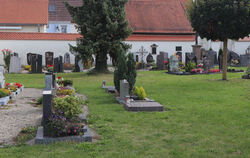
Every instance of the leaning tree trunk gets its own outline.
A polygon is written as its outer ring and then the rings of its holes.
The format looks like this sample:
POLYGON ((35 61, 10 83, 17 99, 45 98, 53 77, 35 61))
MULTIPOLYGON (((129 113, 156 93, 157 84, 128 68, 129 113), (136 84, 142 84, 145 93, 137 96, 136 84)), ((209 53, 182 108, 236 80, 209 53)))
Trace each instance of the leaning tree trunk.
POLYGON ((228 58, 227 60, 228 53, 228 49, 227 47, 228 41, 228 39, 225 39, 223 42, 223 73, 222 80, 227 80, 227 62, 228 58))
POLYGON ((100 53, 96 55, 96 57, 95 70, 98 72, 107 72, 107 55, 102 54, 102 52, 100 52, 100 53))

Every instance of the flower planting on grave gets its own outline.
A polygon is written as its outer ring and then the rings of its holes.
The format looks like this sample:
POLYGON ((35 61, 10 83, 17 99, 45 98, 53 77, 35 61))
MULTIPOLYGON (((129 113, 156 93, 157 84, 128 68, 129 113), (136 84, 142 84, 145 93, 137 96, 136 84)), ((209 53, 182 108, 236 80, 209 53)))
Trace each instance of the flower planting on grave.
POLYGON ((10 63, 11 53, 12 55, 13 51, 9 49, 4 49, 0 51, 2 52, 4 56, 4 60, 5 64, 7 70, 9 71, 10 63))
POLYGON ((19 83, 6 83, 5 86, 5 88, 0 88, 0 105, 6 105, 9 101, 11 99, 15 96, 19 94, 19 92, 20 94, 23 88, 23 85, 19 83))
POLYGON ((143 87, 140 87, 140 88, 136 86, 134 89, 134 95, 138 97, 139 100, 145 100, 146 96, 146 93, 143 87))
POLYGON ((83 107, 85 103, 81 97, 77 94, 75 92, 74 88, 72 87, 73 83, 71 80, 64 80, 61 76, 55 77, 53 73, 47 73, 45 79, 46 79, 45 84, 46 82, 44 93, 41 101, 43 105, 43 129, 39 126, 35 142, 39 144, 50 143, 61 141, 93 141, 89 131, 83 116, 84 114, 83 107), (77 136, 75 137, 67 137, 69 136, 77 136))

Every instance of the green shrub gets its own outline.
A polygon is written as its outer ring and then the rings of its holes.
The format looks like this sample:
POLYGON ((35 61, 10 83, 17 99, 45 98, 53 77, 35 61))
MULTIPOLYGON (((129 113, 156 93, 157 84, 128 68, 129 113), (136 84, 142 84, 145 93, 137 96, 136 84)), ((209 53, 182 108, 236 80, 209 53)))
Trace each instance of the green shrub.
POLYGON ((127 80, 129 84, 129 88, 130 92, 133 90, 136 80, 136 75, 137 77, 136 70, 136 60, 135 62, 134 57, 132 53, 130 53, 128 54, 127 69, 127 75, 126 73, 127 80))
POLYGON ((5 97, 8 95, 4 90, 0 89, 0 98, 5 97))
POLYGON ((120 92, 120 80, 127 79, 127 65, 125 53, 123 50, 118 56, 116 69, 114 73, 114 84, 117 91, 120 92))
POLYGON ((54 68, 52 67, 48 67, 47 70, 49 72, 53 72, 54 68))
POLYGON ((134 90, 134 95, 139 96, 137 97, 141 100, 145 100, 146 96, 146 93, 143 87, 140 87, 140 88, 136 86, 134 90))
POLYGON ((191 70, 196 68, 196 64, 192 62, 189 62, 185 67, 185 71, 187 72, 191 72, 193 71, 191 70))
POLYGON ((37 100, 37 104, 41 105, 43 101, 43 96, 39 97, 37 100))
POLYGON ((63 113, 64 113, 64 114, 67 119, 71 119, 78 116, 79 114, 83 112, 82 107, 83 101, 79 98, 75 96, 67 96, 63 98, 56 98, 54 99, 54 103, 55 111, 59 111, 63 113))
POLYGON ((63 84, 65 88, 65 86, 72 86, 73 85, 73 81, 71 80, 64 80, 63 84))

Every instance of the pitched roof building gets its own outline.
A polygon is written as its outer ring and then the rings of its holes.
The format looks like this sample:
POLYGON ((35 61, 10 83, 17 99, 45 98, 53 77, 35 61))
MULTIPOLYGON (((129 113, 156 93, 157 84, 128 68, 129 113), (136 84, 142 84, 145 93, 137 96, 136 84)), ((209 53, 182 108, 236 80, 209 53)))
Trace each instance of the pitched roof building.
POLYGON ((48 22, 48 0, 0 0, 0 32, 42 32, 46 29, 44 27, 48 22))

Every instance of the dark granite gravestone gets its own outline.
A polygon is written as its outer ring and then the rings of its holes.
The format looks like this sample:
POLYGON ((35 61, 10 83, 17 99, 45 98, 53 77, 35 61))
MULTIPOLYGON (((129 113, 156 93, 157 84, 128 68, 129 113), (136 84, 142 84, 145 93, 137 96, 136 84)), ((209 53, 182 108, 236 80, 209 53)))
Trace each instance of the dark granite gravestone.
POLYGON ((185 53, 185 65, 186 67, 189 62, 193 62, 193 63, 197 64, 197 59, 194 53, 185 53))
POLYGON ((64 63, 69 64, 70 64, 70 54, 69 53, 65 53, 64 56, 64 63))
POLYGON ((42 73, 42 55, 37 55, 37 73, 42 73))
POLYGON ((80 60, 80 58, 81 57, 77 56, 75 58, 75 68, 74 72, 80 72, 80 68, 78 64, 80 60))
POLYGON ((33 53, 28 53, 27 56, 27 64, 30 65, 31 65, 31 62, 33 53))
POLYGON ((250 65, 250 54, 246 54, 244 55, 240 55, 240 63, 241 67, 245 67, 249 65, 250 65))
POLYGON ((53 71, 54 73, 58 73, 59 71, 59 58, 57 57, 58 58, 54 58, 54 67, 53 71))
POLYGON ((44 90, 43 93, 43 119, 42 123, 43 121, 44 131, 44 136, 48 136, 50 135, 49 132, 50 132, 46 125, 49 120, 49 119, 53 113, 52 100, 53 99, 52 90, 44 90))
POLYGON ((218 63, 217 56, 217 52, 210 50, 208 51, 206 51, 204 56, 202 57, 207 57, 208 61, 209 59, 209 65, 210 63, 209 67, 211 68, 215 66, 214 65, 218 63))
POLYGON ((136 60, 135 58, 136 62, 139 62, 139 57, 140 56, 136 55, 136 60))
POLYGON ((219 55, 218 59, 219 65, 219 69, 222 70, 223 64, 223 55, 219 55))
POLYGON ((58 72, 62 73, 63 71, 63 57, 61 56, 59 56, 58 63, 58 72))
POLYGON ((182 62, 182 52, 177 52, 176 54, 180 62, 182 62))
POLYGON ((31 73, 42 73, 42 55, 34 54, 32 54, 31 57, 31 73))
POLYGON ((53 63, 54 61, 53 62, 54 57, 54 53, 52 52, 46 52, 45 55, 45 62, 46 66, 51 65, 55 64, 53 63))
POLYGON ((37 73, 37 58, 36 54, 32 54, 31 61, 31 73, 37 73))
POLYGON ((153 63, 154 61, 153 57, 150 53, 146 58, 147 63, 153 63))
POLYGON ((164 61, 168 61, 168 53, 164 52, 160 52, 160 55, 157 56, 157 64, 156 62, 157 66, 157 69, 160 70, 165 70, 165 66, 164 61))

